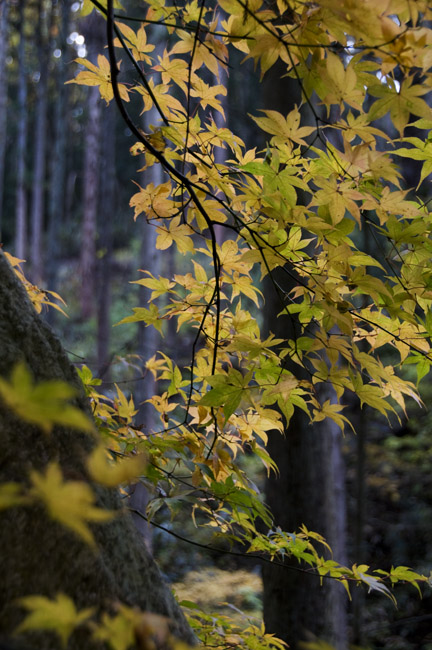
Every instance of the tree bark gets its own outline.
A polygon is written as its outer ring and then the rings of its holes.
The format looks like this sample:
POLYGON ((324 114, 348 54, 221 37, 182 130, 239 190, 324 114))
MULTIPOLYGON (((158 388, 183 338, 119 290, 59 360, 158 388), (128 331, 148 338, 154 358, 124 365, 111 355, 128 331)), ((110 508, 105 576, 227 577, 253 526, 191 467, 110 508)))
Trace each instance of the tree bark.
MULTIPOLYGON (((98 87, 89 87, 87 98, 87 123, 85 133, 85 145, 83 183, 83 213, 81 247, 81 311, 83 318, 88 319, 94 314, 96 303, 95 294, 97 217, 101 177, 100 173, 101 159, 101 101, 98 87)), ((88 49, 88 60, 95 63, 97 54, 103 50, 104 42, 104 24, 101 15, 92 14, 87 17, 83 31, 88 49)))
MULTIPOLYGON (((331 546, 336 560, 343 563, 345 559, 345 477, 341 449, 341 432, 331 421, 312 425, 304 413, 296 409, 284 437, 274 431, 269 439, 268 452, 277 462, 280 472, 278 476, 272 474, 266 482, 266 500, 274 515, 276 525, 289 532, 295 532, 304 523, 308 528, 323 535, 331 546)), ((286 641, 292 650, 300 649, 302 641, 318 638, 331 643, 338 650, 347 648, 346 627, 346 595, 342 586, 326 579, 321 587, 318 578, 296 571, 299 566, 297 560, 286 562, 293 567, 284 571, 270 565, 263 566, 263 595, 264 619, 267 630, 286 641)), ((295 80, 282 79, 284 71, 281 66, 267 73, 263 93, 264 107, 279 111, 285 116, 300 100, 300 90, 295 80)), ((272 282, 268 279, 263 287, 267 305, 264 312, 264 332, 274 332, 277 338, 296 339, 301 333, 294 317, 278 318, 283 302, 277 296, 272 282)), ((287 285, 287 276, 283 274, 275 278, 286 292, 292 288, 287 285)), ((289 369, 298 377, 300 371, 297 366, 289 369)), ((332 397, 321 395, 323 401, 332 397)))
MULTIPOLYGON (((139 256, 139 269, 148 270, 156 277, 162 272, 162 261, 160 252, 156 247, 156 229, 153 225, 148 223, 143 215, 137 225, 140 229, 141 235, 141 244, 139 256)), ((154 408, 146 401, 157 394, 158 389, 155 381, 151 373, 147 373, 144 380, 137 384, 135 394, 136 404, 138 408, 137 420, 142 426, 144 431, 148 432, 158 427, 160 423, 154 408)), ((137 352, 143 363, 157 353, 162 338, 155 327, 146 327, 144 323, 140 322, 137 329, 137 352)), ((143 484, 137 483, 131 492, 130 501, 131 507, 140 512, 145 512, 151 496, 147 488, 143 484)), ((160 165, 155 165, 142 173, 142 182, 144 186, 152 181, 156 187, 163 182, 163 173, 160 165)), ((143 537, 148 549, 152 550, 152 529, 142 517, 134 516, 134 522, 138 530, 143 537)), ((158 117, 154 109, 143 116, 143 131, 149 130, 149 125, 157 123, 158 117)), ((150 289, 139 285, 139 304, 146 307, 148 306, 151 293, 150 289)), ((169 261, 174 253, 172 248, 167 251, 169 261)), ((168 339, 167 343, 168 349, 172 341, 168 339)), ((161 48, 160 42, 157 48, 161 48)))
MULTIPOLYGON (((52 291, 57 289, 57 274, 60 255, 60 229, 64 216, 65 203, 66 153, 66 90, 70 86, 65 86, 67 66, 62 62, 66 55, 70 7, 68 2, 59 2, 58 7, 59 34, 57 46, 62 52, 61 61, 56 65, 55 74, 55 97, 53 137, 50 160, 50 178, 48 196, 48 228, 46 266, 47 285, 52 291)), ((52 312, 49 320, 54 320, 52 312)))
MULTIPOLYGON (((169 589, 162 579, 157 567, 134 528, 131 518, 123 511, 117 491, 92 486, 96 494, 99 507, 119 511, 119 515, 106 524, 94 526, 93 530, 98 550, 92 549, 78 537, 51 519, 42 508, 24 506, 9 508, 0 513, 0 572, 1 578, 0 601, 0 644, 8 645, 15 628, 22 621, 23 613, 16 600, 26 595, 40 594, 50 598, 62 591, 73 599, 77 607, 95 607, 99 613, 108 609, 117 601, 168 617, 171 621, 173 634, 189 643, 194 643, 194 637, 169 589)), ((15 363, 23 359, 32 372, 36 381, 60 379, 76 387, 78 394, 75 404, 90 415, 90 409, 81 384, 61 345, 46 323, 39 318, 30 303, 23 287, 0 251, 0 376, 8 376, 15 363)), ((50 435, 16 417, 0 401, 0 482, 17 481, 27 486, 30 469, 42 470, 53 459, 60 463, 65 476, 86 481, 85 457, 96 442, 92 437, 64 427, 56 427, 50 435)), ((49 633, 34 632, 22 634, 16 641, 16 648, 36 648, 40 650, 58 650, 60 639, 49 633)), ((103 647, 91 638, 88 629, 73 632, 67 650, 95 650, 103 647)))
POLYGON ((102 145, 101 176, 104 180, 104 191, 100 197, 98 254, 97 269, 97 358, 98 376, 107 379, 109 374, 110 356, 111 320, 110 320, 113 249, 113 225, 115 221, 117 204, 116 200, 115 143, 116 107, 112 104, 106 108, 104 118, 105 133, 102 145))
POLYGON ((6 58, 8 46, 8 4, 7 0, 0 0, 0 243, 2 238, 3 203, 5 163, 7 135, 7 98, 8 96, 7 89, 6 58))
POLYGON ((17 141, 16 147, 17 155, 16 190, 15 221, 16 226, 15 237, 15 255, 21 259, 24 259, 26 255, 27 239, 27 211, 26 188, 26 158, 28 119, 27 109, 27 76, 25 56, 25 36, 24 32, 25 12, 25 0, 21 0, 19 7, 20 22, 18 52, 18 118, 17 141))
POLYGON ((30 219, 31 217, 31 265, 32 281, 37 285, 41 284, 43 267, 42 258, 42 241, 44 205, 46 158, 46 132, 48 101, 47 93, 48 89, 48 71, 49 51, 47 38, 47 18, 43 10, 41 0, 39 0, 38 11, 38 25, 36 33, 38 54, 39 70, 40 75, 37 87, 37 96, 35 126, 35 143, 33 165, 32 196, 30 219))

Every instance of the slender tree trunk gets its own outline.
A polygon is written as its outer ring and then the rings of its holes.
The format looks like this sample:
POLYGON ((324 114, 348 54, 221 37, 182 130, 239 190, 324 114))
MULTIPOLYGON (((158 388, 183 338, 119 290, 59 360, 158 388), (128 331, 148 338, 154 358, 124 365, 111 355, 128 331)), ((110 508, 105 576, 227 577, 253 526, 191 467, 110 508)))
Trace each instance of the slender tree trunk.
POLYGON ((36 116, 35 123, 35 143, 33 167, 33 179, 31 211, 31 261, 32 279, 35 284, 40 284, 42 280, 42 271, 43 267, 42 256, 42 242, 44 207, 46 159, 46 132, 48 101, 47 93, 48 89, 48 78, 49 72, 48 68, 49 54, 46 30, 47 26, 47 18, 42 6, 42 0, 38 2, 38 27, 36 32, 40 75, 37 90, 36 116))
POLYGON ((2 238, 3 204, 5 163, 7 135, 7 99, 8 95, 7 90, 6 58, 8 47, 8 0, 0 0, 0 243, 2 238))
POLYGON ((17 140, 16 148, 17 156, 16 189, 15 224, 15 253, 17 257, 24 259, 26 255, 27 239, 27 211, 26 188, 26 161, 28 117, 27 110, 27 75, 25 55, 26 44, 24 32, 25 10, 25 0, 20 0, 19 11, 20 20, 18 52, 18 117, 17 140))
MULTIPOLYGON (((137 421, 142 427, 145 432, 161 426, 154 409, 146 400, 150 399, 157 391, 156 383, 151 373, 147 373, 144 378, 137 386, 135 391, 136 403, 139 409, 137 416, 137 421)), ((140 225, 141 231, 141 243, 139 269, 148 270, 156 277, 162 273, 160 252, 156 248, 156 229, 143 218, 140 225)), ((160 344, 160 335, 154 327, 145 327, 144 323, 138 323, 137 350, 143 363, 156 353, 160 344)), ((130 500, 132 508, 144 513, 151 496, 145 486, 138 483, 132 490, 130 500)), ((156 185, 163 183, 162 170, 158 164, 143 173, 143 185, 152 182, 156 185)), ((135 525, 144 538, 147 547, 151 550, 152 542, 152 533, 151 528, 142 518, 134 517, 135 525)), ((139 286, 139 305, 147 307, 151 292, 147 287, 139 286)), ((146 130, 154 115, 147 115, 142 128, 146 130)))
MULTIPOLYGON (((80 261, 81 273, 81 311, 83 318, 87 319, 94 313, 96 304, 95 293, 97 219, 100 186, 101 180, 100 172, 101 158, 101 109, 99 89, 91 86, 88 90, 87 101, 87 122, 85 132, 85 146, 83 180, 83 216, 81 236, 81 257, 80 261)), ((91 14, 86 20, 84 32, 88 49, 88 60, 95 61, 97 55, 103 49, 104 37, 104 22, 100 15, 91 14)))
POLYGON ((98 330, 97 339, 98 376, 107 378, 110 361, 109 352, 111 333, 110 311, 111 303, 111 273, 113 246, 113 226, 116 210, 116 202, 115 147, 115 138, 116 108, 112 103, 104 112, 104 136, 102 144, 101 171, 104 187, 100 200, 98 253, 97 294, 98 298, 97 305, 97 326, 98 330))
MULTIPOLYGON (((57 285, 57 273, 60 256, 60 226, 64 219, 65 201, 66 155, 66 94, 68 86, 65 86, 67 65, 61 64, 55 67, 55 83, 56 87, 54 113, 53 138, 50 159, 50 177, 48 197, 48 229, 46 262, 47 274, 47 284, 50 290, 55 290, 57 285)), ((58 48, 62 50, 62 60, 66 55, 70 7, 68 2, 61 2, 57 5, 59 13, 59 37, 57 43, 58 48)))
POLYGON ((100 174, 100 98, 98 89, 93 87, 89 89, 87 103, 87 124, 85 132, 84 190, 83 201, 83 214, 81 248, 81 310, 83 318, 88 318, 94 313, 95 301, 96 238, 100 174))
MULTIPOLYGON (((109 523, 93 526, 97 549, 92 548, 63 526, 53 521, 44 509, 30 506, 9 507, 1 513, 0 538, 0 572, 1 578, 0 601, 0 645, 21 649, 59 650, 59 638, 50 633, 32 632, 10 639, 23 617, 23 610, 16 601, 23 596, 38 594, 50 598, 61 592, 72 598, 78 608, 94 607, 97 615, 114 609, 119 602, 168 617, 172 625, 173 634, 187 643, 194 643, 194 637, 171 593, 123 507, 117 491, 93 486, 98 507, 119 512, 109 523)), ((37 315, 27 297, 24 289, 0 250, 0 377, 9 377, 12 367, 20 360, 24 360, 36 381, 61 380, 73 385, 77 391, 76 405, 91 416, 89 405, 74 369, 57 339, 49 328, 37 315)), ((87 481, 85 457, 96 442, 92 436, 58 426, 50 436, 36 427, 20 420, 0 403, 0 483, 12 481, 28 486, 29 471, 43 471, 49 461, 56 461, 70 480, 87 481)), ((102 644, 91 639, 88 628, 73 633, 67 650, 102 650, 102 644)))

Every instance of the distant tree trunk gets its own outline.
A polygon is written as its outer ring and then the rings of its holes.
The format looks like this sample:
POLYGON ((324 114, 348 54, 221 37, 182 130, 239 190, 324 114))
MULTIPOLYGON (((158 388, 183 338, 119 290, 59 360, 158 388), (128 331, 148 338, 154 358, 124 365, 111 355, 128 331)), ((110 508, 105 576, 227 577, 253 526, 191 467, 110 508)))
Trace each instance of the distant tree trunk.
POLYGON ((40 75, 37 87, 37 96, 35 126, 35 138, 33 168, 31 214, 31 265, 32 279, 35 284, 40 284, 42 280, 42 271, 43 267, 42 256, 42 242, 44 207, 46 159, 46 131, 48 100, 47 93, 48 89, 49 61, 49 53, 47 32, 47 20, 46 11, 43 11, 42 0, 38 1, 38 24, 36 32, 38 55, 39 71, 40 75))
POLYGON ((27 75, 25 55, 25 35, 24 31, 25 13, 25 0, 20 0, 19 9, 20 22, 19 27, 18 62, 18 116, 17 139, 16 149, 17 155, 16 190, 15 221, 15 253, 17 257, 24 259, 26 255, 27 239, 27 212, 26 189, 26 163, 28 116, 27 111, 27 75))
MULTIPOLYGON (((55 104, 54 109, 52 145, 50 151, 50 177, 48 197, 48 229, 46 262, 47 274, 47 285, 50 290, 55 290, 57 285, 57 273, 60 256, 60 226, 63 220, 65 204, 66 150, 66 94, 68 86, 65 86, 67 66, 61 63, 55 67, 55 104)), ((70 7, 68 2, 58 2, 59 18, 59 34, 57 46, 62 52, 62 60, 66 54, 70 7)))
MULTIPOLYGON (((269 436, 268 451, 278 464, 280 475, 271 475, 266 482, 266 500, 274 515, 276 525, 289 532, 294 532, 303 524, 324 536, 333 548, 335 559, 343 563, 345 559, 345 478, 341 450, 341 433, 332 421, 311 425, 305 414, 296 409, 284 437, 275 431, 269 436)), ((299 566, 297 560, 289 560, 286 565, 294 567, 284 570, 267 564, 263 568, 263 602, 265 627, 287 642, 292 650, 297 650, 302 642, 317 637, 332 643, 337 650, 343 650, 347 647, 346 628, 346 597, 342 586, 327 580, 320 586, 319 578, 296 571, 299 566)), ((264 313, 264 330, 273 332, 277 338, 294 339, 301 334, 294 317, 276 318, 282 309, 282 303, 276 294, 273 284, 268 279, 264 286, 266 305, 264 313)), ((267 75, 263 96, 266 108, 277 110, 286 115, 300 99, 298 85, 292 80, 286 80, 282 87, 279 73, 275 70, 267 75)), ((286 285, 286 274, 278 278, 285 291, 290 289, 286 285)), ((321 395, 322 400, 331 399, 332 395, 321 395)), ((293 366, 292 371, 298 376, 299 368, 293 366)))
MULTIPOLYGON (((161 424, 152 405, 145 401, 157 393, 156 383, 150 373, 144 374, 144 362, 156 353, 160 344, 160 335, 154 327, 145 327, 144 323, 138 323, 137 351, 143 363, 143 369, 144 379, 137 384, 134 394, 137 406, 139 410, 135 420, 142 426, 144 431, 150 431, 161 424)), ((157 277, 162 271, 161 257, 160 252, 156 248, 156 229, 141 216, 141 222, 137 224, 141 231, 141 242, 139 268, 143 270, 148 270, 157 277)), ((131 507, 140 512, 144 512, 151 496, 145 486, 138 483, 132 490, 130 499, 131 507)), ((156 165, 143 173, 143 185, 153 182, 157 186, 163 182, 163 177, 160 165, 156 165)), ((146 545, 150 549, 152 545, 152 534, 151 527, 140 516, 135 516, 135 525, 144 538, 146 545)), ((151 292, 147 287, 139 286, 139 305, 147 307, 151 292)), ((142 128, 146 130, 149 124, 154 122, 155 115, 147 115, 142 128)), ((172 254, 172 250, 167 252, 172 254)))
POLYGON ((102 143, 101 170, 101 176, 103 180, 104 188, 100 198, 98 251, 97 294, 97 356, 98 376, 106 378, 110 362, 109 352, 111 333, 110 311, 111 303, 111 273, 113 245, 113 224, 115 219, 116 207, 115 140, 116 108, 112 103, 104 112, 104 137, 102 143))
MULTIPOLYGON (((59 592, 65 593, 75 601, 77 608, 94 607, 99 615, 119 602, 168 617, 171 621, 173 634, 188 643, 194 643, 194 637, 170 591, 163 581, 158 569, 135 530, 129 516, 123 512, 118 492, 93 486, 99 507, 120 512, 107 524, 93 526, 98 549, 93 549, 60 524, 53 521, 44 509, 26 506, 9 508, 1 512, 0 539, 0 572, 1 578, 0 601, 0 645, 21 649, 59 650, 59 638, 50 633, 30 632, 11 640, 14 630, 23 618, 23 611, 16 602, 21 596, 37 594, 52 598, 59 592)), ((24 359, 37 381, 60 379, 76 387, 78 394, 75 404, 90 415, 90 408, 74 369, 57 339, 49 328, 37 315, 30 303, 22 286, 0 251, 0 377, 8 377, 15 362, 24 359)), ((14 481, 27 485, 29 470, 42 471, 51 460, 58 462, 66 476, 85 481, 87 474, 84 462, 86 455, 95 443, 94 437, 59 426, 49 436, 36 427, 20 420, 0 403, 0 483, 14 481)), ((86 628, 73 633, 67 650, 102 650, 103 644, 92 640, 86 628)))
POLYGON ((5 162, 7 135, 7 96, 8 98, 7 88, 6 59, 8 47, 8 0, 0 0, 0 243, 2 238, 3 203, 4 185, 5 162))
MULTIPOLYGON (((101 113, 100 94, 97 87, 92 87, 88 89, 87 102, 87 122, 85 132, 85 145, 83 179, 83 212, 80 265, 81 269, 81 309, 82 317, 88 319, 95 311, 96 302, 95 293, 96 253, 97 220, 99 195, 101 179, 100 175, 101 153, 101 113)), ((100 15, 92 14, 86 19, 84 32, 88 49, 88 60, 95 62, 96 55, 102 51, 104 42, 104 22, 100 15)))

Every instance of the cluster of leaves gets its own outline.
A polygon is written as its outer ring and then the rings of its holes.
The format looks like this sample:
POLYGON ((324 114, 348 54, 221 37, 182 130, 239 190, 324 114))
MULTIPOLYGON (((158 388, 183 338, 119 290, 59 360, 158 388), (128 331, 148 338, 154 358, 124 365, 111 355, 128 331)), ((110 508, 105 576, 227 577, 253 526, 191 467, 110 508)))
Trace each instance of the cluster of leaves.
POLYGON ((179 369, 163 354, 148 360, 147 368, 163 388, 150 400, 160 416, 161 428, 135 444, 151 453, 151 482, 170 484, 150 503, 147 515, 151 519, 160 507, 182 498, 194 498, 193 510, 205 516, 199 520, 245 546, 249 552, 266 551, 272 557, 296 554, 298 541, 304 538, 305 547, 298 558, 346 583, 350 579, 381 589, 380 576, 366 576, 366 569, 331 567, 314 548, 309 532, 291 536, 258 533, 257 517, 270 524, 270 516, 237 460, 246 452, 258 454, 268 471, 275 467, 265 448, 269 429, 284 431, 296 407, 306 412, 312 422, 330 418, 342 427, 349 423, 343 412, 345 398, 355 392, 362 404, 398 418, 407 396, 420 402, 415 384, 401 377, 394 365, 384 365, 379 353, 390 346, 397 350, 401 363, 415 364, 419 380, 430 368, 430 220, 427 203, 402 188, 397 160, 410 156, 421 163, 419 188, 429 175, 428 141, 404 136, 406 126, 421 133, 432 125, 432 111, 423 97, 431 88, 430 63, 432 36, 427 24, 431 12, 428 3, 388 0, 379 3, 324 0, 313 5, 279 0, 270 5, 258 0, 222 0, 211 7, 195 1, 181 6, 151 0, 136 32, 129 24, 129 17, 114 14, 112 3, 94 3, 107 18, 108 58, 99 57, 99 70, 88 64, 74 82, 99 86, 106 102, 113 98, 137 141, 131 152, 144 157, 143 170, 160 165, 166 180, 157 186, 150 182, 130 198, 136 219, 143 215, 157 230, 157 248, 162 251, 173 245, 184 255, 193 254, 190 272, 168 278, 147 274, 137 282, 151 290, 150 306, 139 307, 121 322, 144 322, 161 330, 168 319, 176 319, 178 330, 195 330, 190 367, 179 369), (225 87, 219 82, 234 47, 266 72, 278 61, 302 87, 302 105, 283 115, 272 109, 251 117, 268 138, 266 151, 247 150, 240 138, 223 125, 225 87), (280 317, 297 324, 295 337, 283 339, 263 337, 248 308, 250 301, 261 306, 262 297, 252 278, 255 269, 272 279, 276 269, 285 281, 272 281, 280 301, 280 317), (124 104, 132 93, 142 96, 142 112, 153 110, 158 116, 147 134, 137 127, 124 104), (119 81, 118 50, 134 66, 137 82, 119 81), (376 240, 380 260, 361 248, 361 229, 376 240), (331 385, 335 399, 320 400, 319 384, 331 385), (168 46, 162 51, 154 45, 164 29, 168 46), (386 119, 391 125, 387 130, 377 127, 376 121, 386 119), (182 481, 175 479, 177 467, 182 467, 182 481))
POLYGON ((251 650, 285 650, 286 644, 272 634, 266 633, 264 625, 244 615, 241 611, 234 607, 243 620, 241 623, 235 623, 231 617, 224 615, 206 614, 193 602, 184 600, 179 603, 184 607, 188 615, 188 619, 192 627, 196 632, 199 639, 204 647, 219 648, 217 649, 245 647, 251 650))
POLYGON ((41 313, 43 308, 54 308, 66 316, 66 314, 60 305, 65 306, 65 302, 59 294, 55 292, 47 290, 43 290, 29 281, 24 274, 21 268, 21 264, 26 261, 18 258, 5 251, 3 251, 9 262, 13 268, 17 276, 25 287, 28 295, 37 313, 41 313))
MULTIPOLYGON (((341 581, 349 592, 349 584, 363 584, 392 598, 391 586, 398 581, 416 584, 427 579, 404 567, 371 572, 368 566, 343 567, 316 549, 325 547, 325 540, 305 528, 289 534, 276 528, 257 488, 240 467, 243 453, 255 453, 269 472, 276 466, 266 450, 268 430, 284 431, 296 407, 305 411, 312 422, 330 418, 342 427, 349 423, 343 412, 345 397, 354 392, 362 403, 388 416, 404 411, 406 396, 419 401, 416 385, 401 376, 396 365, 384 365, 379 354, 390 346, 398 352, 400 365, 415 364, 419 381, 430 369, 432 280, 429 202, 403 188, 398 162, 409 157, 419 163, 418 191, 424 191, 431 168, 430 140, 420 136, 432 126, 432 111, 423 97, 431 90, 432 32, 428 26, 432 12, 426 0, 321 0, 313 4, 290 0, 219 0, 210 6, 196 0, 182 4, 150 0, 137 30, 127 16, 115 15, 112 1, 94 3, 107 18, 108 56, 100 55, 97 66, 86 61, 74 83, 98 86, 105 101, 114 100, 136 140, 131 153, 143 157, 143 170, 161 165, 165 182, 140 187, 131 199, 136 219, 144 216, 157 230, 157 248, 162 251, 174 245, 190 260, 190 272, 167 278, 147 274, 137 282, 153 291, 148 306, 138 308, 121 322, 142 322, 162 330, 167 319, 176 319, 178 331, 195 331, 189 367, 179 368, 163 353, 149 359, 146 366, 162 388, 150 401, 161 418, 159 430, 144 432, 134 425, 135 405, 119 388, 113 402, 97 392, 98 382, 85 367, 81 376, 92 400, 95 417, 114 459, 143 452, 147 463, 118 474, 112 485, 139 475, 155 494, 143 516, 152 521, 164 505, 175 517, 179 503, 189 503, 195 521, 244 546, 248 553, 278 561, 291 555, 320 575, 341 581), (265 74, 277 61, 285 66, 285 74, 298 80, 303 102, 285 116, 272 109, 251 117, 268 139, 266 151, 247 150, 240 138, 223 124, 225 87, 220 81, 233 49, 239 50, 265 74), (247 306, 262 305, 262 295, 252 280, 255 270, 270 278, 280 302, 280 318, 296 325, 297 335, 280 340, 269 334, 263 337, 247 306), (154 111, 159 117, 145 134, 125 108, 131 94, 142 97, 142 111, 154 111), (119 50, 133 68, 138 81, 119 80, 119 50), (361 245, 360 230, 375 239, 379 260, 361 245), (335 400, 320 400, 319 386, 331 385, 335 400), (161 53, 151 41, 164 33, 168 45, 161 53), (259 519, 271 529, 267 535, 256 529, 259 519), (407 125, 415 135, 404 136, 407 125)), ((251 647, 281 646, 262 631, 253 629, 251 647)), ((214 622, 200 615, 204 641, 214 622)), ((96 468, 105 462, 104 452, 93 458, 96 468)), ((46 493, 39 476, 34 489, 46 493)), ((56 474, 50 467, 44 480, 56 474)))

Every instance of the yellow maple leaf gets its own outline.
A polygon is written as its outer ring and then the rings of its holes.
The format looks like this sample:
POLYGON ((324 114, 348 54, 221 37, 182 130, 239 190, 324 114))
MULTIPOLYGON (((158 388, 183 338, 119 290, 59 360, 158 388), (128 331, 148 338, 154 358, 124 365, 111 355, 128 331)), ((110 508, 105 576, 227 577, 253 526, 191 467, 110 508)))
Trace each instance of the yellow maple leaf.
MULTIPOLYGON (((112 86, 110 64, 107 58, 102 55, 98 55, 97 60, 98 66, 82 58, 75 59, 76 62, 84 66, 87 70, 80 71, 75 78, 65 83, 75 83, 80 85, 93 86, 98 86, 101 96, 108 104, 114 96, 112 86)), ((118 84, 120 95, 124 101, 129 101, 129 94, 128 90, 124 84, 118 84)))
POLYGON ((63 646, 65 647, 71 634, 75 628, 92 616, 94 612, 94 608, 87 608, 78 611, 73 601, 66 595, 59 592, 53 600, 40 595, 34 595, 21 598, 19 602, 22 606, 30 612, 17 628, 16 632, 19 633, 31 630, 50 630, 56 632, 60 637, 63 646))
POLYGON ((85 413, 78 408, 67 403, 76 395, 76 391, 73 387, 62 381, 56 380, 34 383, 30 372, 24 362, 20 362, 13 368, 9 382, 0 377, 0 396, 3 402, 21 419, 36 425, 41 428, 44 432, 49 433, 57 425, 76 428, 88 432, 93 431, 93 425, 85 413))
POLYGON ((192 229, 186 224, 180 223, 181 219, 179 216, 172 219, 167 226, 159 226, 156 228, 157 234, 156 248, 160 250, 164 250, 168 248, 175 242, 179 251, 183 254, 194 251, 194 244, 191 236, 193 233, 192 229))
POLYGON ((128 483, 138 478, 143 472, 146 465, 146 459, 145 455, 141 454, 121 459, 118 457, 114 463, 107 449, 102 445, 96 448, 88 458, 87 465, 92 478, 98 483, 107 487, 115 487, 123 483, 128 483))
MULTIPOLYGON (((126 40, 126 44, 128 45, 135 60, 144 62, 149 64, 153 61, 147 54, 155 49, 155 45, 149 44, 147 42, 147 37, 144 25, 139 28, 137 32, 127 25, 123 23, 117 22, 116 25, 126 40)), ((114 45, 118 47, 123 47, 119 39, 115 39, 114 45)))
POLYGON ((30 474, 31 481, 33 486, 30 492, 31 496, 38 498, 42 501, 51 517, 72 530, 91 546, 96 543, 87 522, 106 522, 114 516, 112 512, 99 508, 95 504, 95 496, 89 484, 82 481, 65 481, 58 463, 52 462, 45 468, 45 473, 41 473, 34 470, 30 474))
POLYGON ((134 216, 135 220, 141 213, 145 213, 147 219, 155 218, 158 219, 169 217, 177 211, 176 202, 169 198, 171 191, 171 184, 168 182, 157 186, 153 183, 148 184, 145 188, 140 187, 140 191, 131 197, 129 205, 135 209, 134 216))

